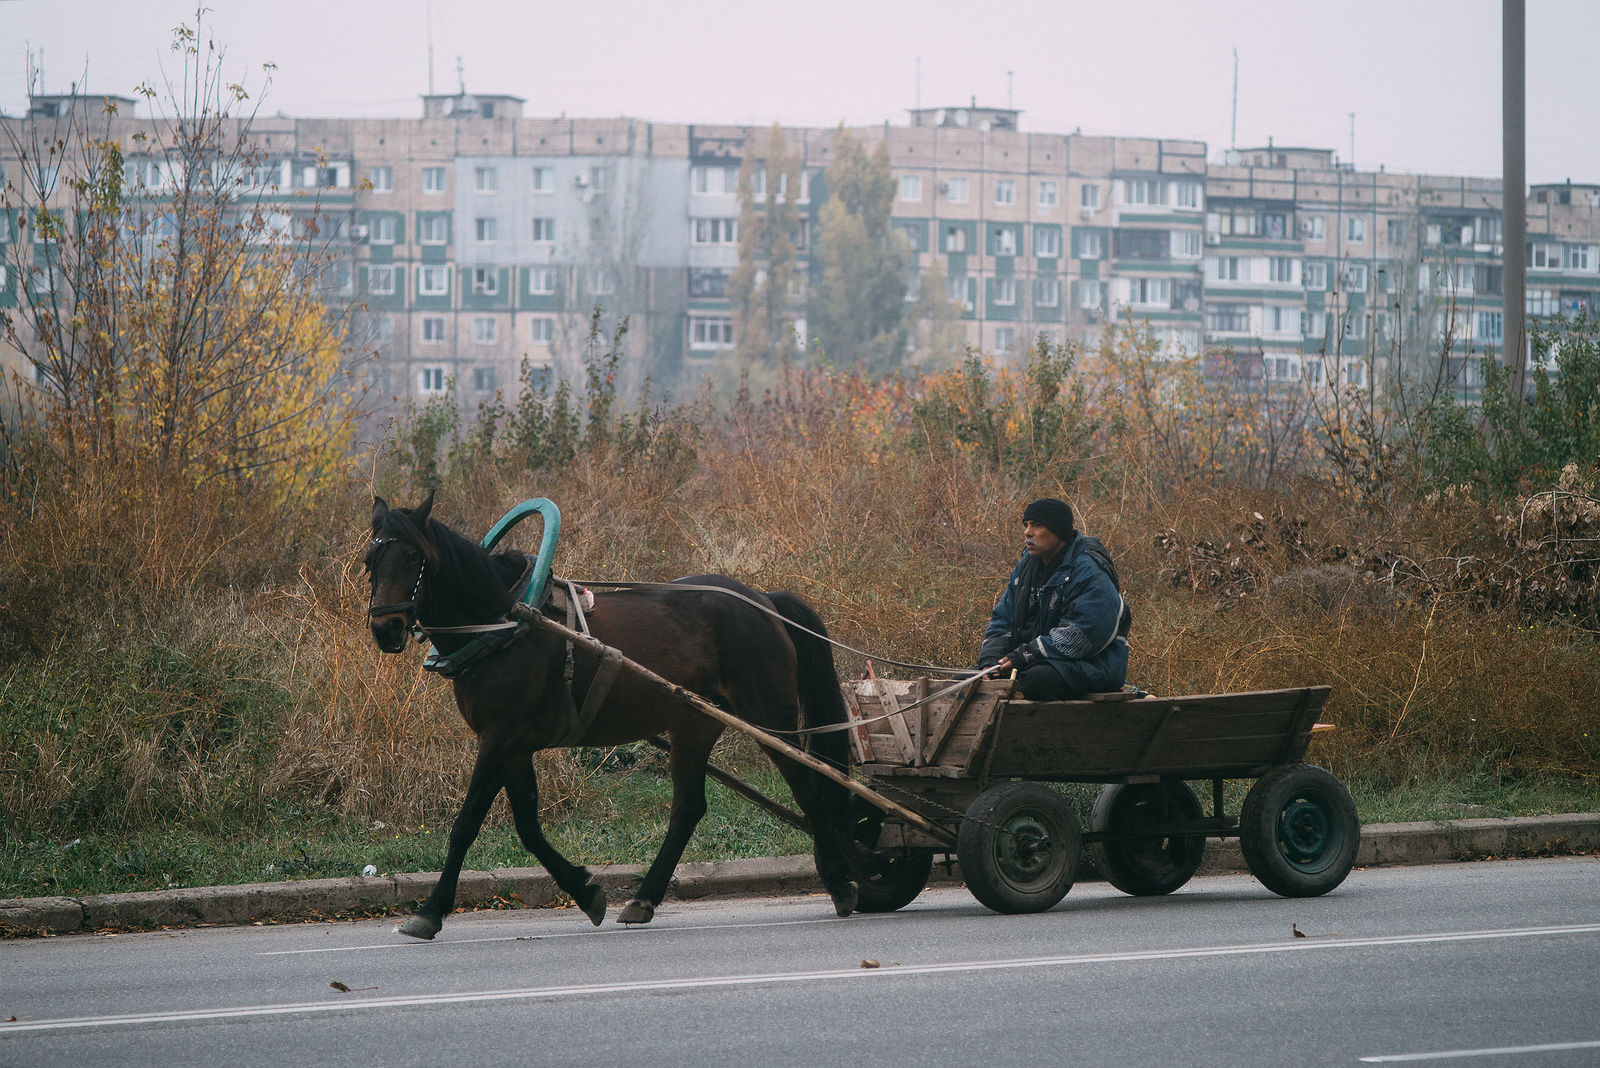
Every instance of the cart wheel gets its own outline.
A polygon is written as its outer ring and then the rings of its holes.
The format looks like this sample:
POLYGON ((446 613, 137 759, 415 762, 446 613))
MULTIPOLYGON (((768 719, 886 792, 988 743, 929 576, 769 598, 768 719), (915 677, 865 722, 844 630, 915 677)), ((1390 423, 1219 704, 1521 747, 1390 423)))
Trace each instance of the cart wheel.
POLYGON ((958 838, 958 855, 968 888, 980 903, 1000 913, 1027 913, 1048 910, 1068 893, 1075 878, 1082 841, 1078 821, 1062 796, 1042 784, 1026 782, 1004 782, 985 791, 973 803, 961 825, 958 838))
POLYGON ((880 913, 898 910, 913 901, 927 884, 933 864, 933 851, 924 849, 877 849, 876 843, 886 814, 852 794, 852 840, 845 845, 845 858, 859 889, 856 911, 867 913, 880 913))
POLYGON ((1248 866, 1259 881, 1274 893, 1288 897, 1309 897, 1327 893, 1343 881, 1353 865, 1359 843, 1360 827, 1353 801, 1343 784, 1321 767, 1299 764, 1278 767, 1256 781, 1247 795, 1241 810, 1240 849, 1248 866))
MULTIPOLYGON (((1134 896, 1168 895, 1188 882, 1200 865, 1207 842, 1203 835, 1173 836, 1156 834, 1144 837, 1090 843, 1090 854, 1101 874, 1116 888, 1134 896)), ((1090 816, 1090 831, 1124 833, 1158 823, 1199 818, 1203 815, 1200 802, 1188 784, 1178 779, 1156 783, 1106 785, 1098 794, 1090 816)))

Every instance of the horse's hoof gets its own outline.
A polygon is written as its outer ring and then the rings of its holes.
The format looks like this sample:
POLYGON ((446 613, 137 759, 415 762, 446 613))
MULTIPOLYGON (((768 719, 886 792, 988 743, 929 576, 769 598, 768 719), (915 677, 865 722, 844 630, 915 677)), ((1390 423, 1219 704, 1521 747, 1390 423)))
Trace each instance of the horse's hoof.
POLYGON ((417 914, 408 917, 399 924, 395 929, 397 933, 422 940, 432 940, 442 927, 442 922, 422 915, 417 914))
POLYGON ((853 880, 846 884, 846 890, 832 896, 837 916, 841 918, 848 917, 856 910, 859 896, 859 885, 853 880))
POLYGON ((604 890, 597 881, 591 880, 584 886, 588 893, 588 899, 586 903, 580 902, 580 908, 596 927, 603 923, 607 909, 607 900, 604 890))
POLYGON ((618 917, 618 922, 626 925, 647 924, 653 919, 655 908, 654 906, 640 899, 631 900, 618 917))

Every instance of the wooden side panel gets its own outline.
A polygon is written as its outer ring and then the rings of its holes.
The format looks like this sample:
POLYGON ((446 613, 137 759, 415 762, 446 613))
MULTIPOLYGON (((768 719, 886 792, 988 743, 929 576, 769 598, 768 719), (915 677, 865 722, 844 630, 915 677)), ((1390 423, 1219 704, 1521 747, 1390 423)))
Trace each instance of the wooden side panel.
POLYGON ((871 752, 870 762, 880 766, 918 767, 927 764, 944 769, 939 775, 957 774, 964 770, 987 739, 999 709, 1011 691, 1009 681, 986 680, 944 696, 940 696, 917 708, 908 708, 930 690, 937 694, 938 687, 916 682, 878 679, 843 684, 845 700, 863 722, 857 731, 866 733, 865 744, 858 746, 857 753, 871 752), (903 715, 890 714, 905 708, 903 715))

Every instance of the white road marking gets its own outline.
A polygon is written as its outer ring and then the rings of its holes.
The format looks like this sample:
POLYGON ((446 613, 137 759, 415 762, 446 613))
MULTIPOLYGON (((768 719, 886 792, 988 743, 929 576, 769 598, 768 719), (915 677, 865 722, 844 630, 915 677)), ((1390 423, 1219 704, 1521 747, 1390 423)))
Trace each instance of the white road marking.
POLYGON ((1483 1048, 1427 1052, 1423 1053, 1375 1055, 1358 1058, 1363 1063, 1402 1063, 1490 1056, 1504 1056, 1551 1052, 1562 1052, 1586 1049, 1600 1049, 1600 1040, 1509 1047, 1483 1048))
POLYGON ((1176 960, 1509 939, 1600 934, 1600 923, 1336 939, 1297 939, 1289 942, 1130 951, 978 961, 968 961, 785 973, 763 973, 396 996, 283 1004, 227 1007, 21 1021, 0 1023, 0 1037, 27 1032, 47 1032, 93 1028, 300 1015, 511 1001, 550 1000, 571 997, 645 993, 846 980, 881 981, 896 977, 1167 960, 1176 960))

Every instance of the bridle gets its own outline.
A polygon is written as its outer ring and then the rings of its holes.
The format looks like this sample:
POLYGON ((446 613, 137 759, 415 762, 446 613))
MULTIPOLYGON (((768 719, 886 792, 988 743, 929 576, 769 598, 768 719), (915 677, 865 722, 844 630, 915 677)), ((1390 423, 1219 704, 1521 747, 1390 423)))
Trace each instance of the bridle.
MULTIPOLYGON (((416 603, 426 566, 424 558, 419 565, 417 574, 408 600, 380 605, 369 604, 369 619, 403 612, 414 626, 417 621, 416 612, 416 603)), ((399 540, 394 538, 374 538, 370 547, 373 552, 399 540)))

